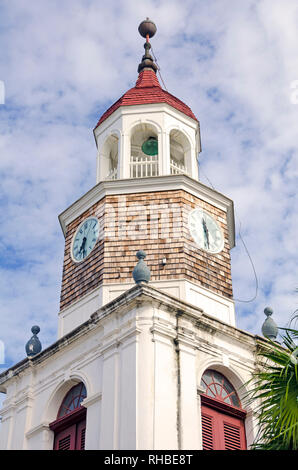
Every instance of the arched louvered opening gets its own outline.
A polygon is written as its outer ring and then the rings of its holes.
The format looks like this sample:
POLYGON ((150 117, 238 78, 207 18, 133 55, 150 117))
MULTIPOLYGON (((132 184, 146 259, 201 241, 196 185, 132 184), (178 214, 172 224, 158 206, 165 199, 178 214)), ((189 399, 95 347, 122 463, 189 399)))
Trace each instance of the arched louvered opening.
POLYGON ((118 178, 118 155, 119 139, 117 135, 111 134, 107 139, 104 144, 100 156, 100 162, 102 179, 107 180, 113 180, 118 178))
POLYGON ((57 419, 52 423, 50 425, 50 429, 54 431, 55 434, 54 439, 54 450, 85 450, 86 410, 81 404, 84 399, 87 396, 86 389, 83 383, 81 382, 70 389, 64 398, 61 404, 57 415, 57 419))
POLYGON ((201 397, 202 436, 202 444, 203 450, 242 450, 246 449, 246 442, 244 420, 247 413, 242 409, 240 401, 236 391, 233 386, 227 379, 227 378, 217 371, 208 368, 203 375, 201 381, 201 387, 206 391, 201 397))
POLYGON ((155 128, 151 124, 143 123, 136 126, 133 130, 131 137, 130 178, 138 178, 158 176, 159 172, 158 136, 155 128))
POLYGON ((170 174, 180 174, 184 173, 189 174, 191 165, 190 162, 190 144, 186 136, 180 131, 175 129, 170 132, 170 174))

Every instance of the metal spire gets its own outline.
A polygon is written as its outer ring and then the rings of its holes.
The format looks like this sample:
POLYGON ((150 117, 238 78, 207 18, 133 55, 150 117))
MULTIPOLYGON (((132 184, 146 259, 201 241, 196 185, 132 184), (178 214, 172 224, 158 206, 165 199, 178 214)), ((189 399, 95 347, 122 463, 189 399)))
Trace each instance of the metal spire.
POLYGON ((138 65, 138 73, 145 69, 153 70, 156 73, 158 69, 157 65, 155 64, 151 55, 149 52, 151 48, 151 45, 148 39, 154 36, 157 30, 156 26, 153 21, 146 17, 146 20, 142 21, 139 26, 138 31, 142 37, 146 38, 146 43, 144 44, 145 52, 142 58, 142 62, 138 65))

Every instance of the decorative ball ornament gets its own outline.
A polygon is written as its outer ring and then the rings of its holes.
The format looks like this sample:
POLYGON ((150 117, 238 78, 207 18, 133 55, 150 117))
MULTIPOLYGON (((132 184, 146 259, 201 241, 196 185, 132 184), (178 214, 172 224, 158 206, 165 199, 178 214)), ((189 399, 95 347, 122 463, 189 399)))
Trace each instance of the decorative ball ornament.
POLYGON ((139 32, 142 37, 146 38, 148 34, 149 38, 150 38, 154 36, 157 30, 157 28, 154 22, 148 18, 145 19, 147 20, 142 21, 139 26, 138 29, 139 32))
POLYGON ((158 154, 158 142, 156 138, 154 137, 149 137, 142 145, 142 150, 146 155, 153 156, 158 154))
POLYGON ((271 317, 273 313, 273 309, 270 307, 265 307, 264 312, 267 317, 262 326, 262 332, 263 336, 273 341, 275 341, 278 333, 278 328, 275 322, 271 317))
POLYGON ((146 254, 143 250, 139 250, 136 254, 136 256, 139 260, 133 271, 132 275, 134 280, 137 284, 141 282, 145 282, 148 283, 150 279, 150 271, 144 260, 146 258, 146 254))
POLYGON ((37 336, 37 335, 40 331, 40 327, 36 325, 32 326, 31 331, 33 335, 27 343, 25 347, 26 353, 28 357, 30 357, 34 356, 40 352, 42 348, 41 342, 37 336))

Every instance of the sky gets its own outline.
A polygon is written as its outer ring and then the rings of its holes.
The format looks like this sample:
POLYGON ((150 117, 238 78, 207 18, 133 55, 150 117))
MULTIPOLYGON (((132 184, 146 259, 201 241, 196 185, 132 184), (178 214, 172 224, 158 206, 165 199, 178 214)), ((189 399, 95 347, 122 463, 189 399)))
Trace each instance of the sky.
POLYGON ((35 2, 24 0, 0 0, 0 285, 0 338, 5 350, 5 363, 0 365, 0 371, 25 358, 25 344, 31 336, 31 325, 38 324, 41 329, 39 336, 44 348, 56 341, 64 245, 64 239, 57 216, 96 184, 96 148, 92 131, 102 113, 135 83, 144 43, 137 30, 139 23, 148 16, 157 24, 157 32, 151 43, 168 91, 189 105, 200 121, 202 148, 199 158, 201 182, 232 198, 235 204, 236 246, 231 252, 233 287, 238 327, 260 336, 266 305, 273 308, 273 317, 278 326, 285 327, 298 305, 297 187, 298 182, 298 2, 294 0, 152 0, 142 2, 135 0, 62 0, 42 0, 35 2))

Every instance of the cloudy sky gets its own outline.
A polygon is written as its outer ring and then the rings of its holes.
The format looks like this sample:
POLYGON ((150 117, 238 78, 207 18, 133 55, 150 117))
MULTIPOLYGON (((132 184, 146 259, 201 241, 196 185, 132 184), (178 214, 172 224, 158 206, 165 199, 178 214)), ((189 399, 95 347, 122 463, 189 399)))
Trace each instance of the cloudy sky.
POLYGON ((5 85, 5 101, 0 107, 0 338, 5 344, 5 368, 25 357, 24 347, 33 324, 41 325, 40 338, 44 348, 56 340, 64 241, 57 216, 95 184, 96 151, 92 130, 105 109, 135 83, 144 43, 137 30, 139 23, 147 16, 155 21, 158 31, 152 42, 167 90, 186 102, 200 120, 203 151, 200 155, 201 180, 234 200, 236 213, 237 246, 232 250, 233 282, 238 327, 261 335, 264 306, 273 306, 275 322, 284 327, 298 304, 298 248, 297 244, 298 130, 298 0, 148 0, 144 2, 137 0, 39 0, 0 0, 0 91, 5 85), (239 236, 239 227, 257 273, 258 289, 250 260, 239 236))

